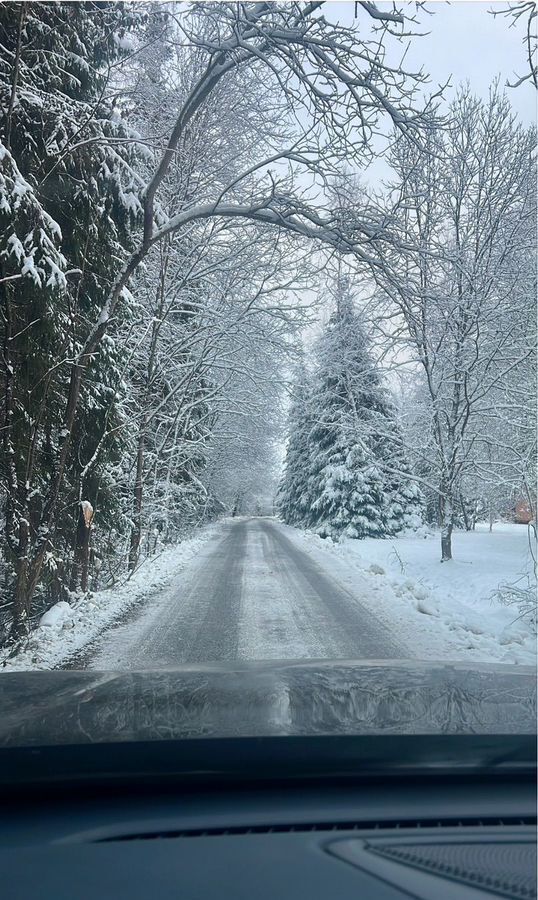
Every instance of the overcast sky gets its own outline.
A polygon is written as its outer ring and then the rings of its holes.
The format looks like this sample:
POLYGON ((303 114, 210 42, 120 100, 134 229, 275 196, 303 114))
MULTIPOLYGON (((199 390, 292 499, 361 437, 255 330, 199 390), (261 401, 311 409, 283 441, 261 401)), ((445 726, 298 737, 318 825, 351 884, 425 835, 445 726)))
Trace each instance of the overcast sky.
MULTIPOLYGON (((528 67, 522 43, 523 31, 521 26, 510 27, 510 19, 491 15, 490 9, 506 9, 507 2, 496 3, 464 0, 456 3, 434 2, 427 5, 434 15, 428 16, 423 11, 419 12, 420 21, 426 25, 430 33, 413 41, 408 57, 409 61, 421 62, 430 74, 434 83, 443 83, 450 77, 454 86, 468 79, 474 93, 486 96, 493 80, 500 76, 501 86, 516 79, 516 74, 526 74, 528 67)), ((528 82, 516 89, 506 89, 513 107, 523 121, 530 124, 536 120, 536 92, 532 83, 528 82)))
MULTIPOLYGON (((414 1, 407 4, 418 19, 417 31, 428 33, 410 39, 405 59, 406 71, 417 71, 422 68, 432 78, 426 92, 431 93, 450 79, 451 84, 444 92, 447 102, 453 97, 459 85, 469 81, 472 92, 480 96, 487 97, 491 85, 497 77, 503 89, 506 84, 528 71, 522 39, 524 33, 523 24, 510 28, 510 19, 491 15, 490 9, 506 9, 507 3, 477 0, 459 0, 449 3, 442 0, 428 0, 425 9, 416 10, 414 1)), ((536 123, 536 90, 528 81, 516 89, 505 88, 513 109, 523 123, 536 123)), ((325 15, 329 20, 350 23, 354 16, 355 3, 351 1, 327 0, 325 15)), ((367 168, 366 179, 373 187, 390 176, 390 170, 381 155, 386 142, 375 141, 378 158, 367 168)), ((386 39, 390 46, 390 62, 396 62, 397 57, 392 55, 393 49, 399 56, 405 46, 386 39)), ((378 7, 392 8, 392 3, 378 2, 378 7)))
MULTIPOLYGON (((469 80, 473 92, 486 97, 492 81, 499 75, 503 86, 507 79, 513 82, 515 73, 526 74, 527 66, 522 43, 523 31, 521 26, 509 27, 509 20, 501 16, 494 17, 489 11, 495 8, 504 9, 508 3, 477 0, 460 0, 448 3, 443 0, 429 0, 425 6, 430 14, 420 8, 416 13, 421 29, 430 33, 412 39, 406 59, 406 68, 411 69, 423 68, 431 77, 433 86, 443 84, 450 78, 455 88, 461 82, 469 80)), ((517 89, 508 90, 513 107, 524 122, 529 123, 536 121, 536 91, 528 81, 517 89)), ((354 2, 330 2, 330 19, 348 20, 354 14, 354 2)), ((392 4, 380 2, 377 6, 391 8, 392 4)), ((415 4, 409 1, 408 5, 414 11, 415 4)), ((453 89, 447 91, 447 97, 451 96, 453 89)))

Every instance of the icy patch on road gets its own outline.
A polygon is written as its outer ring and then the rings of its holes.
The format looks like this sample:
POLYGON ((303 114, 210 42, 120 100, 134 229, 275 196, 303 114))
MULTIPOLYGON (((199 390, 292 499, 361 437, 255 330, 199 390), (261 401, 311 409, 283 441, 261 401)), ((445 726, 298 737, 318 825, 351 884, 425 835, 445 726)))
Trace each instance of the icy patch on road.
POLYGON ((492 534, 484 524, 472 532, 456 532, 453 537, 454 559, 448 563, 440 563, 439 535, 425 530, 418 534, 383 540, 371 538, 360 540, 343 539, 338 544, 312 533, 281 525, 288 537, 299 547, 314 557, 321 567, 342 584, 389 627, 395 639, 400 639, 413 649, 416 659, 433 659, 536 664, 536 638, 528 622, 518 619, 518 608, 502 606, 493 596, 500 584, 514 582, 532 569, 526 526, 495 523, 492 534))
POLYGON ((71 603, 60 601, 44 614, 37 629, 31 634, 26 645, 11 659, 7 650, 0 653, 0 671, 45 670, 59 667, 75 654, 88 646, 110 625, 131 607, 147 598, 149 603, 151 596, 159 600, 163 590, 170 580, 179 574, 214 534, 215 526, 208 526, 193 537, 177 545, 168 547, 158 555, 145 560, 130 579, 112 588, 75 597, 71 603))

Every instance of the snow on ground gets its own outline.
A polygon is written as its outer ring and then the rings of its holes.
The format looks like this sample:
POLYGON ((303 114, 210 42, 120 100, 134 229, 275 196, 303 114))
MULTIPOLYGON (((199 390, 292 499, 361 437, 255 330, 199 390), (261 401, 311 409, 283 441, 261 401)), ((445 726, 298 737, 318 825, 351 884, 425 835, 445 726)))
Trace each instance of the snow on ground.
MULTIPOLYGON (((141 615, 118 628, 98 658, 99 666, 106 660, 115 665, 123 653, 129 663, 139 665, 132 646, 151 639, 157 627, 166 632, 168 622, 183 623, 177 632, 201 641, 202 660, 214 658, 216 638, 208 624, 218 609, 231 616, 226 591, 239 593, 238 622, 212 622, 224 639, 229 628, 238 630, 238 659, 336 657, 339 636, 330 633, 331 624, 318 621, 330 605, 330 596, 320 599, 284 552, 263 530, 255 518, 245 531, 245 548, 235 547, 238 568, 229 571, 233 546, 226 544, 226 522, 206 528, 194 537, 143 563, 131 580, 108 590, 97 592, 69 603, 61 602, 48 611, 22 651, 14 659, 0 658, 5 670, 49 669, 60 665, 90 644, 113 623, 118 623, 134 604, 144 604, 141 615), (178 609, 178 585, 182 602, 178 609), (209 649, 202 645, 207 637, 209 649)), ((342 540, 339 544, 279 523, 278 528, 357 601, 357 612, 371 610, 411 658, 534 664, 535 640, 528 623, 518 618, 518 608, 502 606, 493 595, 501 584, 514 582, 533 569, 526 526, 497 524, 490 535, 487 526, 478 526, 476 531, 454 533, 454 561, 440 564, 439 535, 426 531, 393 539, 342 540)))
POLYGON ((453 536, 453 561, 440 564, 440 541, 438 533, 426 532, 390 539, 343 540, 339 543, 286 526, 286 533, 297 545, 314 556, 322 567, 352 592, 358 573, 369 582, 369 597, 361 598, 391 630, 395 638, 414 648, 417 659, 439 659, 487 661, 534 665, 536 661, 536 639, 528 622, 521 620, 517 608, 504 606, 492 596, 500 585, 531 577, 532 563, 527 526, 496 522, 490 534, 488 525, 478 524, 475 532, 455 532, 453 536))
POLYGON ((193 537, 177 545, 170 546, 158 555, 144 561, 130 579, 109 589, 87 594, 75 600, 72 604, 62 601, 56 604, 41 618, 39 626, 30 636, 28 644, 11 659, 6 651, 0 653, 0 671, 9 671, 35 669, 50 669, 58 666, 92 642, 104 629, 115 621, 133 605, 145 599, 159 599, 164 589, 200 551, 214 533, 214 526, 208 526, 193 537))

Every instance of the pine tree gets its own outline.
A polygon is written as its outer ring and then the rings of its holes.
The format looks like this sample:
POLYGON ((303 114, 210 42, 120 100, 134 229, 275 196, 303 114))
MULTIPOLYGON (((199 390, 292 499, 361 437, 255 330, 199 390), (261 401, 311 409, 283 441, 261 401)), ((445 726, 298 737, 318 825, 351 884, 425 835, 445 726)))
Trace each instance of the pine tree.
MULTIPOLYGON (((308 482, 312 499, 310 523, 321 536, 337 539, 342 535, 353 538, 374 537, 384 537, 387 532, 387 499, 383 482, 372 455, 356 442, 356 436, 337 426, 333 430, 323 427, 324 437, 317 446, 312 465, 314 472, 308 482)), ((314 441, 320 434, 320 428, 314 435, 314 441)))
POLYGON ((419 491, 413 483, 394 409, 370 354, 368 341, 357 314, 348 282, 340 277, 335 292, 336 309, 316 347, 317 366, 314 374, 310 402, 310 421, 306 440, 295 408, 291 412, 292 425, 281 492, 280 508, 285 521, 313 528, 321 535, 335 538, 344 535, 355 538, 388 536, 420 522, 422 502, 419 491))

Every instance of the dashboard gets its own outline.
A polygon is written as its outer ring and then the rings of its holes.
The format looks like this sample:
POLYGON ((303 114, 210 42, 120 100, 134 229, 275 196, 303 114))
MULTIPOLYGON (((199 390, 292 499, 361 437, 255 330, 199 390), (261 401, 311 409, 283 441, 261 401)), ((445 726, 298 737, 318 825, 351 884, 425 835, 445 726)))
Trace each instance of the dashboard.
POLYGON ((371 661, 237 661, 151 672, 66 671, 5 673, 0 683, 0 900, 404 900, 479 900, 488 896, 530 900, 536 896, 536 674, 530 667, 371 661))
POLYGON ((323 783, 312 778, 300 784, 258 781, 197 785, 130 784, 68 789, 60 785, 4 798, 0 823, 0 866, 5 900, 113 900, 149 900, 303 900, 400 900, 411 897, 444 900, 500 896, 528 900, 536 895, 535 792, 529 777, 496 774, 492 777, 378 778, 364 782, 323 783))

